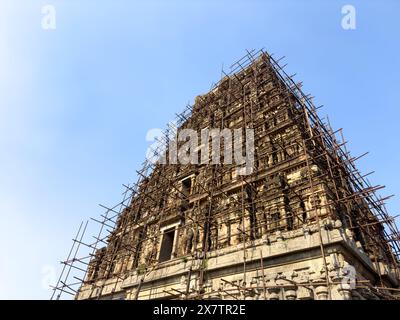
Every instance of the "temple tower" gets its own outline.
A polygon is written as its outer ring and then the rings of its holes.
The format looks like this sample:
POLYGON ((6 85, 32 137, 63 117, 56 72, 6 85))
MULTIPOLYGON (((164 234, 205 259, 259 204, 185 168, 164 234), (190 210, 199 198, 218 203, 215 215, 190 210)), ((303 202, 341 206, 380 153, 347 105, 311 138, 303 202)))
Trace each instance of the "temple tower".
MULTIPOLYGON (((197 97, 193 106, 189 106, 178 118, 176 126, 170 125, 157 150, 158 161, 146 161, 142 170, 138 171, 139 181, 130 188, 131 195, 119 214, 113 219, 105 220, 105 224, 116 223, 103 242, 108 244, 95 251, 90 260, 84 280, 75 295, 75 299, 285 299, 289 300, 317 299, 395 299, 399 280, 399 238, 395 224, 386 212, 382 200, 374 194, 381 186, 372 187, 357 170, 340 131, 335 131, 320 119, 310 97, 305 95, 298 84, 293 81, 273 57, 262 51, 250 52, 236 63, 208 93, 197 97), (174 142, 178 150, 186 141, 179 141, 178 134, 183 129, 195 130, 199 143, 197 161, 172 163, 169 153, 174 142), (200 145, 200 138, 205 129, 219 129, 227 134, 217 146, 223 159, 219 162, 202 163, 199 149, 212 145, 211 141, 200 145), (241 133, 242 141, 238 145, 243 147, 245 162, 227 161, 227 145, 235 152, 234 133, 241 133)), ((207 154, 209 161, 215 152, 215 148, 207 154)))

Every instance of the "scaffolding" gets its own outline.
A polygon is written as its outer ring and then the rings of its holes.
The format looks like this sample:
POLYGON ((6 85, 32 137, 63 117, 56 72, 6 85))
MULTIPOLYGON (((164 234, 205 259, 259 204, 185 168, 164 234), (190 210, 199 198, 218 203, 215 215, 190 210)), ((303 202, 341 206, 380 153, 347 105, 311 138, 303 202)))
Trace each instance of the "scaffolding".
POLYGON ((172 256, 193 261, 185 277, 186 287, 163 290, 164 298, 177 299, 199 299, 223 296, 232 299, 243 299, 256 294, 265 299, 270 289, 280 296, 284 290, 294 286, 308 289, 318 283, 295 283, 270 286, 266 284, 263 264, 266 258, 260 253, 259 269, 261 279, 257 284, 247 280, 247 250, 259 239, 269 242, 269 235, 313 225, 318 231, 320 256, 323 262, 324 275, 319 284, 326 286, 329 299, 331 286, 338 284, 330 278, 326 259, 328 242, 324 241, 321 231, 328 221, 340 221, 370 258, 379 276, 379 280, 374 282, 357 278, 356 288, 361 288, 382 299, 397 299, 399 289, 388 286, 382 270, 382 263, 399 279, 400 235, 393 217, 388 214, 384 204, 390 197, 378 197, 377 192, 382 186, 372 186, 366 177, 370 174, 362 175, 357 169, 355 163, 362 155, 354 158, 347 149, 342 129, 333 131, 328 119, 320 119, 312 97, 303 93, 300 83, 296 83, 280 63, 283 58, 276 59, 262 49, 249 51, 231 66, 227 74, 223 69, 221 78, 206 95, 196 97, 195 105, 187 105, 182 113, 176 115, 176 120, 168 125, 163 136, 137 172, 138 182, 125 186, 122 202, 110 208, 103 206, 105 213, 91 222, 99 225, 99 232, 88 240, 86 233, 88 221, 81 223, 57 283, 53 288, 52 299, 59 299, 66 295, 77 297, 82 286, 91 287, 91 299, 121 298, 121 285, 133 272, 141 276, 131 299, 152 299, 141 294, 141 289, 146 280, 161 264, 158 255, 162 239, 161 227, 168 221, 178 218, 183 222, 175 230, 187 239, 181 249, 173 248, 172 256), (238 128, 251 128, 255 133, 254 169, 249 175, 237 175, 242 168, 239 164, 163 164, 158 160, 167 156, 171 143, 175 141, 179 130, 185 128, 238 128), (242 281, 238 283, 219 278, 231 288, 210 289, 207 285, 207 259, 218 249, 230 247, 236 245, 243 246, 242 281), (283 174, 295 170, 301 171, 301 177, 290 185, 283 174), (192 176, 197 177, 189 192, 182 189, 182 180, 192 176), (115 283, 114 288, 105 295, 103 290, 111 278, 115 283), (226 227, 226 234, 221 237, 217 232, 222 222, 226 227), (192 277, 196 278, 196 287, 191 289, 192 277))

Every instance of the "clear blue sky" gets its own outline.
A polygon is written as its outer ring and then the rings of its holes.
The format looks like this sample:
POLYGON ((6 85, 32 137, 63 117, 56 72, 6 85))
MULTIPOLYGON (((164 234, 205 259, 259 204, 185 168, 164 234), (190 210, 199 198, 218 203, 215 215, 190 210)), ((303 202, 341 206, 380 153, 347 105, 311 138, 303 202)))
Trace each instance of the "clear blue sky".
MULTIPOLYGON (((0 247, 2 256, 0 266, 0 298, 49 298, 50 292, 43 287, 46 269, 65 257, 80 221, 103 212, 98 204, 112 205, 120 200, 123 184, 135 179, 135 171, 144 158, 147 145, 145 135, 149 129, 163 127, 197 95, 208 91, 213 81, 219 79, 222 64, 228 66, 248 49, 262 47, 278 56, 285 55, 289 73, 297 73, 296 80, 304 82, 304 90, 316 97, 316 104, 324 104, 321 115, 328 114, 335 128, 343 127, 353 155, 371 152, 357 164, 365 172, 376 170, 371 179, 373 183, 387 185, 384 195, 400 193, 398 136, 400 112, 398 107, 400 64, 399 52, 400 2, 396 0, 389 1, 333 1, 148 1, 0 0, 0 212, 1 218, 0 247), (356 9, 356 30, 344 30, 341 26, 341 7, 351 3, 356 9), (41 29, 42 8, 47 3, 56 8, 56 30, 41 29)), ((397 214, 400 201, 398 196, 388 203, 391 214, 397 214)))

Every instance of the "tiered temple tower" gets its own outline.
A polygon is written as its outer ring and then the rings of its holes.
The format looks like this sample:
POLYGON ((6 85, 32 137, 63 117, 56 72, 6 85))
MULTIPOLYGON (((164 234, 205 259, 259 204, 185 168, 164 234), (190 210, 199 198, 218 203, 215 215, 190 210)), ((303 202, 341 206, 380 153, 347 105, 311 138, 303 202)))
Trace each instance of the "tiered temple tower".
POLYGON ((224 75, 209 93, 197 97, 193 106, 180 115, 178 126, 170 129, 163 141, 168 145, 176 132, 184 128, 196 130, 200 134, 201 130, 207 128, 254 130, 254 162, 250 171, 243 172, 243 166, 236 164, 166 164, 146 162, 128 203, 117 217, 115 226, 106 239, 107 245, 97 250, 91 259, 84 280, 76 294, 75 299, 288 299, 395 299, 399 281, 399 239, 396 226, 385 210, 382 200, 373 193, 381 187, 371 187, 356 169, 339 129, 336 133, 319 118, 311 100, 269 54, 250 52, 235 64, 231 73, 224 75))

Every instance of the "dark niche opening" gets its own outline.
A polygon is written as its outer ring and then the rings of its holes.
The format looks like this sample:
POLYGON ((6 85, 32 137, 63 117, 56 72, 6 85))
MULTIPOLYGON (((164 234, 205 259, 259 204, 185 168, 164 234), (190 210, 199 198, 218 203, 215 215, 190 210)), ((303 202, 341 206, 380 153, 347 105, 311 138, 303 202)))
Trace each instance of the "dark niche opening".
POLYGON ((182 192, 185 196, 189 196, 191 194, 192 182, 191 178, 189 177, 182 181, 182 192))
POLYGON ((175 233, 175 229, 173 228, 165 231, 164 230, 163 237, 160 252, 159 258, 159 262, 163 262, 171 259, 173 247, 175 233))

